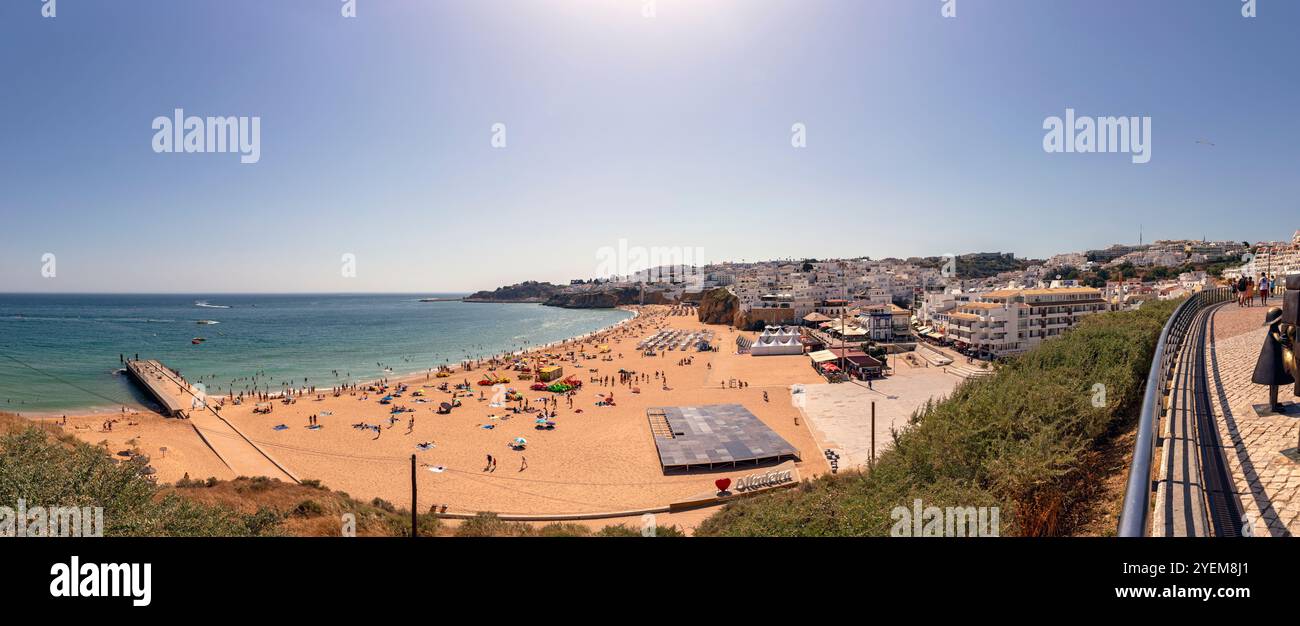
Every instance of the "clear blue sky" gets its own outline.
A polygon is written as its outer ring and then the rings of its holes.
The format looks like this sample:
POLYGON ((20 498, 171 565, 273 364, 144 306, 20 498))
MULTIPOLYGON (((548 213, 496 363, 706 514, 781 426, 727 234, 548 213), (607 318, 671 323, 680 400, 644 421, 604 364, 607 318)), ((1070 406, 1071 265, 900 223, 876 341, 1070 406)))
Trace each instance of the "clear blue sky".
POLYGON ((480 289, 527 279, 559 280, 594 275, 602 245, 702 247, 707 260, 848 256, 903 256, 1000 250, 1030 257, 1136 240, 1140 223, 1147 238, 1286 238, 1300 223, 1300 1, 1258 0, 1258 18, 1242 18, 1238 0, 957 0, 957 18, 940 17, 941 0, 657 0, 655 18, 642 16, 643 0, 357 0, 358 18, 341 18, 338 0, 58 0, 56 19, 42 19, 39 0, 5 0, 0 12, 0 291, 440 291, 480 289), (1082 114, 1152 116, 1152 162, 1135 166, 1126 155, 1045 154, 1043 120, 1070 107, 1082 114), (261 161, 247 166, 230 154, 154 154, 151 121, 179 107, 196 116, 261 116, 261 161), (792 149, 789 130, 796 121, 807 126, 808 148, 792 149), (506 123, 508 148, 491 148, 491 126, 506 123), (57 254, 57 278, 40 277, 40 257, 57 254), (340 256, 357 257, 357 278, 342 278, 340 256))

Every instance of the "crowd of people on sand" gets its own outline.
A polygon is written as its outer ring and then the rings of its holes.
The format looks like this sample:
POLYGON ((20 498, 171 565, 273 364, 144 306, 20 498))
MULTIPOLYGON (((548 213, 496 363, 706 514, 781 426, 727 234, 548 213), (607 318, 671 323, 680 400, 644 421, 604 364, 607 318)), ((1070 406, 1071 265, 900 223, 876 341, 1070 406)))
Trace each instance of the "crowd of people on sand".
POLYGON ((1252 276, 1243 275, 1230 283, 1234 298, 1240 307, 1254 307, 1254 301, 1257 296, 1260 304, 1266 306, 1271 295, 1276 292, 1279 279, 1276 274, 1261 273, 1257 279, 1252 276))
MULTIPOLYGON (((625 387, 633 393, 640 393, 640 385, 658 382, 663 390, 669 390, 666 372, 659 370, 648 372, 621 371, 602 375, 591 362, 611 361, 624 356, 609 346, 667 327, 666 317, 680 314, 671 309, 642 309, 637 316, 615 326, 581 337, 528 350, 465 359, 458 366, 444 365, 426 370, 424 379, 431 382, 417 389, 382 377, 370 383, 351 383, 332 386, 327 393, 334 397, 353 396, 362 402, 377 401, 390 411, 386 426, 363 420, 353 424, 352 428, 373 434, 374 441, 400 421, 397 414, 408 413, 406 435, 414 434, 416 425, 416 410, 396 403, 410 394, 416 403, 435 403, 434 413, 446 414, 461 406, 461 399, 473 399, 502 410, 488 415, 488 423, 477 423, 476 427, 490 430, 512 417, 526 414, 536 416, 536 430, 554 430, 562 408, 574 415, 583 414, 583 409, 575 406, 578 388, 546 393, 532 399, 512 388, 503 396, 495 392, 489 395, 481 388, 476 396, 470 379, 482 376, 479 386, 504 378, 503 374, 523 371, 531 380, 533 367, 540 363, 576 365, 589 371, 588 381, 604 387, 625 387), (462 382, 431 384, 432 378, 450 378, 459 373, 462 382), (439 403, 426 395, 436 391, 450 397, 439 403)), ((255 388, 240 392, 230 391, 228 397, 236 405, 249 398, 263 404, 277 399, 286 404, 296 403, 299 398, 313 396, 316 401, 323 401, 327 394, 319 391, 304 377, 302 388, 286 386, 278 392, 255 388)), ((595 405, 599 407, 615 406, 615 394, 608 391, 596 395, 595 405)), ((523 437, 516 437, 505 444, 514 452, 524 452, 528 443, 523 437)), ((307 428, 322 428, 320 417, 332 415, 322 411, 307 417, 307 428)), ((488 452, 484 472, 495 472, 498 458, 488 452)), ((423 441, 415 446, 423 452, 435 448, 434 441, 423 441)), ((528 469, 527 457, 520 454, 520 472, 528 469)), ((693 364, 693 356, 678 360, 678 366, 693 364)), ((277 430, 288 429, 283 425, 276 425, 277 430)))
MULTIPOLYGON (((353 428, 373 435, 372 442, 401 421, 397 415, 407 413, 405 436, 416 432, 417 410, 398 403, 410 398, 416 403, 429 404, 436 414, 447 414, 461 406, 461 400, 485 402, 498 411, 488 415, 488 422, 474 425, 489 430, 514 416, 529 415, 535 418, 537 431, 554 430, 561 415, 583 415, 578 387, 558 392, 546 391, 531 398, 525 395, 529 388, 512 389, 503 399, 496 384, 475 394, 472 383, 479 378, 491 381, 522 371, 530 381, 540 363, 571 366, 587 372, 586 380, 607 389, 595 396, 596 407, 616 406, 614 386, 639 394, 642 386, 657 383, 664 390, 671 390, 666 372, 661 369, 640 372, 623 369, 602 374, 599 364, 624 357, 617 345, 669 328, 668 317, 695 314, 692 307, 642 307, 634 318, 589 335, 520 351, 464 359, 457 365, 446 364, 425 370, 424 385, 396 383, 383 376, 372 382, 339 382, 321 390, 304 377, 300 385, 283 381, 278 391, 269 386, 264 372, 230 381, 229 390, 215 404, 254 402, 266 408, 275 400, 291 406, 300 399, 316 401, 349 396, 360 402, 377 402, 388 411, 387 425, 363 418, 352 424, 353 428), (463 379, 458 383, 450 380, 433 383, 433 377, 450 379, 455 376, 463 379), (447 397, 441 401, 432 396, 440 392, 447 397)), ((528 442, 518 436, 505 444, 520 456, 520 472, 528 469, 527 457, 522 454, 528 442)), ((306 416, 306 428, 319 430, 333 413, 320 410, 306 416)), ((499 458, 485 450, 487 462, 483 471, 495 472, 499 458)), ((723 388, 744 389, 749 383, 734 378, 722 383, 723 388)), ((435 441, 422 441, 415 445, 420 452, 435 449, 435 441)), ((676 366, 693 365, 694 355, 678 358, 676 366)), ((334 371, 334 377, 351 381, 351 372, 334 371)), ((103 429, 110 432, 116 419, 104 421, 103 429)), ((277 424, 275 430, 286 430, 288 426, 277 424)))

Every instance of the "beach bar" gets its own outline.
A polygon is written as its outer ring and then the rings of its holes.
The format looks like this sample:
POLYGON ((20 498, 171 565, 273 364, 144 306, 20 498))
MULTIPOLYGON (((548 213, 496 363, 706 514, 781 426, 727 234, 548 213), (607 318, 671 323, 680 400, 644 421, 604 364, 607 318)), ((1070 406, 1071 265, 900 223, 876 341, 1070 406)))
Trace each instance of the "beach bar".
POLYGON ((538 368, 538 375, 539 382, 548 382, 561 379, 563 375, 563 368, 557 365, 538 368))

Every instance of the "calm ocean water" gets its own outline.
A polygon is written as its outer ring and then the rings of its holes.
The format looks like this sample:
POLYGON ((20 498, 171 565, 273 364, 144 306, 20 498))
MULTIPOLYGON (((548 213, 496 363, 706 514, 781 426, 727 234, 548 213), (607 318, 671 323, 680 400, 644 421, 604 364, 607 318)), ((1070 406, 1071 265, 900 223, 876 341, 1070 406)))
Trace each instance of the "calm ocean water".
MULTIPOLYGON (((277 392, 286 383, 302 387, 304 378, 318 388, 415 372, 464 359, 534 346, 591 332, 632 316, 621 310, 570 310, 531 304, 419 302, 415 295, 94 295, 0 294, 0 410, 37 413, 148 404, 125 376, 119 374, 119 355, 158 359, 195 382, 203 381, 211 394, 256 387, 277 392), (198 346, 190 341, 198 336, 206 340, 198 346), (218 324, 197 324, 208 319, 218 324)), ((452 298, 457 294, 430 294, 452 298)))

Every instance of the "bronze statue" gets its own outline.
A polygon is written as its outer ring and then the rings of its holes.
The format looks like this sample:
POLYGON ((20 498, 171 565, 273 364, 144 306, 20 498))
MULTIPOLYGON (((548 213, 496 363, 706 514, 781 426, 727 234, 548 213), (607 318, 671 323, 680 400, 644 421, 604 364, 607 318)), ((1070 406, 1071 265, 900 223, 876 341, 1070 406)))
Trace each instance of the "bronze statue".
POLYGON ((1265 337, 1252 378, 1252 383, 1269 386, 1269 409, 1274 412, 1280 412, 1284 410, 1278 399, 1280 385, 1290 385, 1296 382, 1294 375, 1294 353, 1290 350, 1291 345, 1284 333, 1282 324, 1283 310, 1277 306, 1268 310, 1264 324, 1269 330, 1265 337))
POLYGON ((1279 386, 1292 385, 1292 395, 1300 397, 1300 374, 1297 370, 1296 352, 1300 345, 1297 341, 1297 329, 1300 325, 1300 274, 1293 274, 1286 277, 1282 308, 1274 307, 1267 312, 1264 325, 1269 327, 1252 378, 1253 383, 1269 386, 1269 411, 1277 413, 1287 412, 1288 407, 1279 402, 1279 386))

